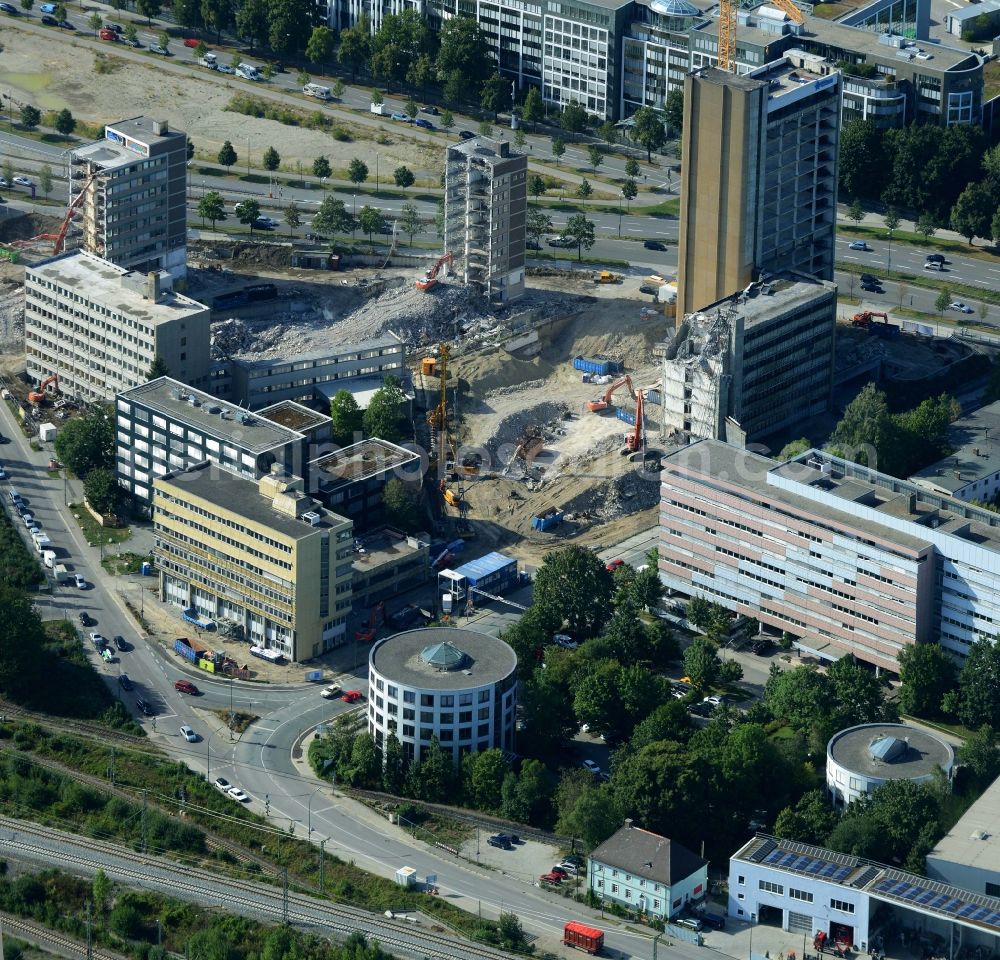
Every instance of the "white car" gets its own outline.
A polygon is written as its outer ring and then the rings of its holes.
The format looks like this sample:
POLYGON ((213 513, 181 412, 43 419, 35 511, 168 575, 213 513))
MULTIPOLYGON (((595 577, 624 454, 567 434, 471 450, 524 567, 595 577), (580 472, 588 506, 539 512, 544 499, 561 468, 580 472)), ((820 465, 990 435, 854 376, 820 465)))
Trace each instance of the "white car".
POLYGON ((188 725, 184 725, 179 728, 181 734, 187 742, 192 743, 198 742, 199 738, 198 734, 188 725))
POLYGON ((235 73, 235 69, 231 66, 224 64, 218 64, 216 69, 219 73, 224 74, 232 75, 235 73))
POLYGON ((954 301, 949 304, 949 308, 962 312, 964 314, 969 314, 973 313, 973 309, 969 306, 960 301, 954 301))
POLYGON ((233 786, 227 792, 228 796, 241 803, 249 802, 251 798, 241 788, 233 786))
POLYGON ((718 707, 723 703, 723 698, 718 695, 711 695, 705 697, 702 702, 708 704, 718 707))
POLYGON ((583 768, 587 770, 595 776, 600 775, 601 771, 601 767, 594 761, 587 759, 582 762, 583 768))
POLYGON ((19 175, 12 178, 13 184, 26 187, 30 187, 34 185, 32 180, 22 175, 19 175))
POLYGON ((565 649, 574 650, 577 648, 578 644, 573 638, 565 634, 558 633, 553 635, 553 642, 557 645, 565 649))
POLYGON ((79 589, 85 589, 87 585, 87 582, 82 574, 75 574, 74 578, 76 587, 79 589))
POLYGON ((226 778, 219 777, 214 780, 214 786, 223 793, 228 793, 232 786, 226 778))
POLYGON ((342 692, 342 688, 340 684, 333 683, 322 690, 321 695, 324 699, 333 699, 339 697, 342 692))
POLYGON ((164 56, 168 56, 168 50, 161 46, 157 44, 150 44, 147 49, 151 53, 160 55, 164 56))

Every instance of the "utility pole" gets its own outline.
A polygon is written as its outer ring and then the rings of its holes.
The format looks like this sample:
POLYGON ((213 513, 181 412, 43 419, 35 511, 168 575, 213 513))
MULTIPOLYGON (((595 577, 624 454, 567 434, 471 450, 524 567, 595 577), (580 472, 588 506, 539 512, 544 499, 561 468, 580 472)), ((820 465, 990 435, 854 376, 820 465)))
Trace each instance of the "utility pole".
POLYGON ((148 800, 148 790, 143 790, 143 803, 141 817, 141 851, 145 854, 147 850, 147 822, 148 800))
POLYGON ((115 767, 116 759, 116 749, 112 744, 111 751, 110 776, 111 784, 114 786, 116 782, 116 771, 115 767))
POLYGON ((283 874, 282 895, 282 921, 284 925, 288 925, 288 874, 287 867, 283 867, 282 870, 283 874))
POLYGON ((91 901, 89 899, 86 904, 86 960, 93 960, 92 941, 91 901))
POLYGON ((325 844, 326 840, 324 838, 320 844, 319 880, 321 894, 325 893, 325 844))

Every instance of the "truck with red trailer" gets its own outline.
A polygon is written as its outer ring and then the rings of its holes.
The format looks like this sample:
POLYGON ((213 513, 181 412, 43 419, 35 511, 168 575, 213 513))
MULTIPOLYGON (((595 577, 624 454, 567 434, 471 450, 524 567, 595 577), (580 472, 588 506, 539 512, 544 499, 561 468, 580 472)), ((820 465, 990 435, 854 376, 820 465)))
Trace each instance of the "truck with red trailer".
POLYGON ((577 948, 591 955, 597 955, 601 953, 604 945, 604 933, 600 930, 575 921, 565 923, 563 941, 564 945, 577 948))

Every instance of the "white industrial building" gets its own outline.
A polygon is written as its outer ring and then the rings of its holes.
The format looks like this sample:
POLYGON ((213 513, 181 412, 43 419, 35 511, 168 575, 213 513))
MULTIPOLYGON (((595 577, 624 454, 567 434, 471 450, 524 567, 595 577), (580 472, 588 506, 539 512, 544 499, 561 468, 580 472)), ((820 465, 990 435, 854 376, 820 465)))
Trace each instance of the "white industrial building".
POLYGON ((471 630, 451 628, 426 628, 406 631, 376 642, 369 655, 369 732, 382 747, 391 733, 396 735, 408 760, 420 761, 434 738, 458 762, 463 754, 497 748, 510 752, 514 749, 515 715, 517 696, 517 659, 512 647, 500 640, 471 630))
POLYGON ((927 856, 927 872, 929 877, 994 897, 1000 897, 1000 778, 997 778, 927 856))
MULTIPOLYGON (((911 943, 927 936, 944 944, 943 955, 954 960, 960 947, 995 949, 1000 932, 1000 898, 984 895, 857 857, 802 843, 757 834, 730 858, 728 915, 745 923, 772 925, 807 938, 809 947, 815 934, 824 933, 829 942, 846 944, 863 953, 871 951, 873 940, 887 930, 897 930, 911 943)), ((884 944, 886 950, 901 946, 898 940, 884 944)))
POLYGON ((925 729, 901 724, 872 723, 854 726, 841 731, 831 737, 827 747, 826 784, 835 806, 843 807, 892 780, 906 779, 916 783, 927 783, 942 775, 949 783, 954 763, 954 751, 949 744, 925 729))

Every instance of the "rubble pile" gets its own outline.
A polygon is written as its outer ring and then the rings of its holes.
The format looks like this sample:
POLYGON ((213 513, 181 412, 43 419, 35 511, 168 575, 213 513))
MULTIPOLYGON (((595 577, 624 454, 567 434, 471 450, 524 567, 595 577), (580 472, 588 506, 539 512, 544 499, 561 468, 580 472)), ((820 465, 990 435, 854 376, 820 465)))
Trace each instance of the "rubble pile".
POLYGON ((13 352, 23 350, 24 332, 24 303, 23 284, 13 280, 4 280, 0 285, 0 350, 13 352))
MULTIPOLYGON (((490 438, 483 445, 492 457, 496 457, 501 447, 509 445, 512 449, 523 439, 530 428, 541 428, 541 434, 547 439, 551 439, 560 428, 560 424, 568 410, 565 404, 553 402, 543 402, 507 416, 500 422, 490 438)), ((505 391, 510 388, 497 388, 505 391)))
POLYGON ((605 521, 612 521, 632 513, 638 512, 657 506, 660 496, 659 481, 655 474, 646 474, 636 469, 631 469, 626 472, 596 485, 563 504, 565 512, 605 521))
POLYGON ((502 397, 522 393, 527 390, 542 388, 548 382, 544 379, 536 379, 525 382, 498 387, 485 394, 484 399, 486 402, 502 397))

